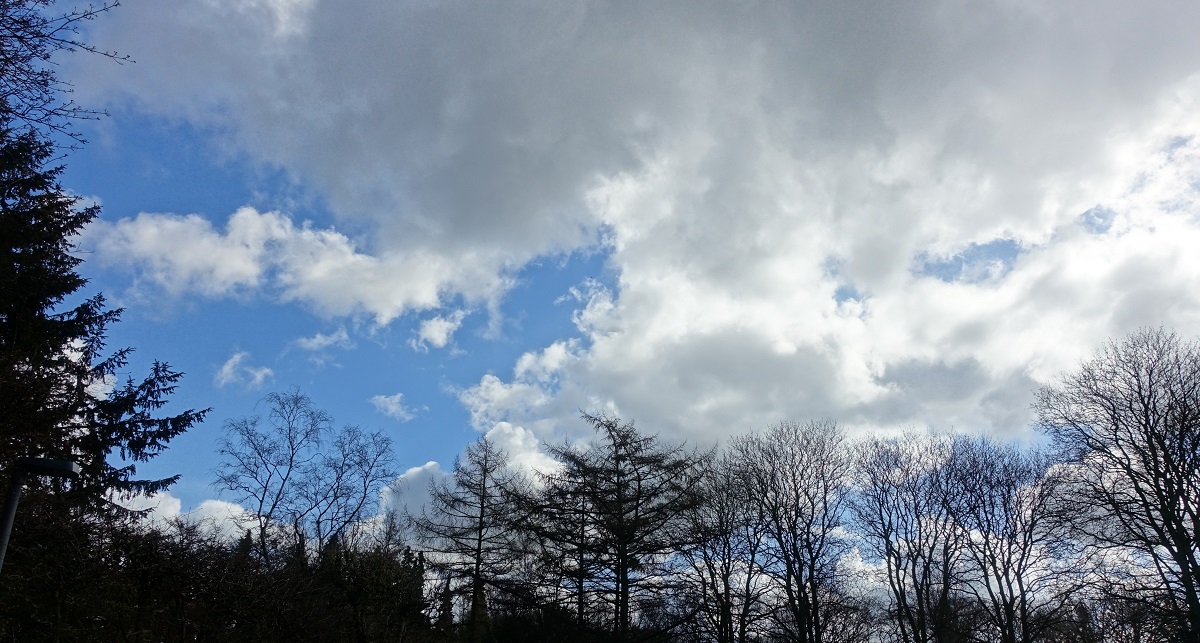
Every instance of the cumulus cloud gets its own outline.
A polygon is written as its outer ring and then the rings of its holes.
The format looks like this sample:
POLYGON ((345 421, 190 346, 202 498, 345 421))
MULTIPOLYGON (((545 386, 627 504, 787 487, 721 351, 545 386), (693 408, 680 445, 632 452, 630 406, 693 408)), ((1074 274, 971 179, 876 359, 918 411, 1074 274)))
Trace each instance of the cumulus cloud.
POLYGON ((284 214, 245 207, 231 215, 223 232, 198 215, 144 214, 114 222, 98 221, 91 225, 81 239, 81 244, 95 249, 97 265, 132 271, 140 282, 174 295, 189 291, 212 297, 263 291, 277 295, 280 300, 305 303, 318 313, 331 316, 367 314, 383 325, 410 310, 438 307, 442 290, 451 290, 480 302, 498 296, 507 288, 509 279, 504 274, 483 274, 471 266, 455 266, 451 258, 420 250, 404 253, 387 252, 376 255, 361 252, 350 238, 332 229, 317 229, 306 223, 298 226, 284 214))
POLYGON ((181 521, 197 525, 211 534, 231 542, 242 536, 246 530, 258 524, 250 512, 235 503, 214 499, 205 499, 193 509, 186 512, 182 511, 182 501, 169 492, 159 492, 149 495, 140 495, 127 498, 113 498, 123 507, 136 511, 141 511, 150 525, 158 529, 166 530, 171 528, 174 522, 181 521))
POLYGON ((396 393, 392 395, 376 395, 370 398, 370 402, 376 410, 376 411, 401 422, 405 422, 414 418, 415 416, 414 412, 403 403, 405 396, 401 393, 396 393))
MULTIPOLYGON (((483 436, 506 453, 510 470, 536 479, 536 474, 553 472, 562 465, 545 454, 541 440, 526 428, 501 421, 483 436)), ((381 493, 380 515, 390 512, 417 514, 430 502, 429 488, 431 483, 440 482, 452 483, 452 470, 443 469, 438 462, 430 461, 421 466, 408 469, 381 493)))
MULTIPOLYGON (((438 462, 430 461, 420 466, 409 468, 381 493, 380 515, 392 512, 417 514, 430 502, 429 487, 432 482, 449 481, 453 471, 445 470, 438 462)), ((540 472, 549 472, 559 467, 559 463, 546 455, 538 438, 526 428, 501 422, 485 434, 486 438, 506 452, 510 469, 530 475, 540 472)))
POLYGON ((191 291, 210 296, 225 295, 261 285, 267 244, 283 235, 290 224, 283 216, 271 213, 262 216, 246 207, 234 214, 228 222, 225 234, 215 230, 209 221, 197 215, 184 216, 144 214, 110 223, 99 219, 87 228, 81 240, 81 246, 94 248, 97 262, 108 265, 120 264, 138 268, 138 277, 173 295, 191 291))
POLYGON ((910 423, 1018 434, 1028 428, 1030 394, 1111 335, 1158 323, 1196 330, 1200 307, 1188 290, 1200 274, 1200 264, 1188 250, 1200 239, 1200 206, 1194 180, 1200 167, 1200 135, 1150 145, 1104 206, 1115 213, 1107 229, 1091 226, 1081 209, 1044 240, 1015 250, 1002 269, 981 278, 965 270, 952 277, 899 268, 889 288, 863 288, 869 295, 839 301, 836 290, 846 277, 835 270, 805 276, 803 260, 790 272, 772 264, 782 260, 778 253, 767 253, 762 262, 742 262, 772 274, 759 280, 744 277, 723 288, 718 280, 648 270, 649 279, 634 282, 626 272, 618 298, 601 291, 589 296, 574 316, 586 341, 586 351, 560 343, 521 356, 510 380, 488 375, 461 396, 479 423, 507 421, 547 427, 568 422, 573 408, 597 404, 592 392, 605 391, 621 412, 678 435, 719 436, 789 417, 837 416, 853 426, 876 428, 910 423))
POLYGON ((232 384, 242 386, 248 389, 259 389, 269 380, 273 377, 274 373, 271 368, 263 366, 252 366, 247 363, 250 353, 243 351, 236 351, 218 370, 214 377, 214 383, 219 389, 232 384))
MULTIPOLYGON (((614 278, 608 288, 586 283, 577 290, 576 332, 525 352, 510 372, 488 374, 459 395, 479 430, 517 426, 540 438, 572 430, 579 409, 616 411, 648 429, 705 440, 791 417, 834 416, 855 427, 921 424, 1014 433, 1027 429, 1030 393, 1106 339, 1148 323, 1200 334, 1197 179, 1200 174, 1200 42, 1192 32, 1200 7, 1169 2, 955 3, 710 3, 613 5, 582 0, 526 10, 503 3, 463 6, 310 1, 263 3, 134 2, 95 26, 94 42, 136 52, 139 65, 115 70, 92 57, 73 59, 81 99, 119 101, 228 132, 227 144, 260 163, 281 167, 323 195, 339 220, 369 232, 370 244, 273 214, 242 209, 219 231, 197 217, 148 214, 95 228, 97 259, 129 267, 156 287, 220 296, 266 289, 328 315, 368 314, 383 324, 409 311, 437 310, 455 297, 488 303, 505 294, 519 268, 535 258, 600 244, 614 278)), ((454 314, 426 319, 412 345, 446 347, 461 322, 454 314)))
POLYGON ((419 326, 416 337, 409 342, 411 347, 415 350, 423 352, 427 351, 429 346, 437 348, 443 348, 452 341, 453 335, 461 326, 466 314, 464 310, 457 310, 446 316, 437 316, 422 321, 419 326))
POLYGON ((505 452, 508 458, 508 468, 530 475, 541 473, 552 473, 561 467, 560 463, 547 455, 540 440, 528 429, 505 422, 500 422, 485 433, 485 438, 505 452))
POLYGON ((238 504, 216 499, 205 499, 195 509, 183 515, 185 519, 201 526, 229 541, 233 541, 243 536, 247 530, 258 526, 258 522, 253 513, 238 504))
POLYGON ((126 498, 114 495, 111 499, 122 507, 134 511, 142 512, 146 519, 153 525, 160 528, 165 528, 174 520, 180 517, 182 504, 181 500, 168 492, 159 492, 154 494, 138 495, 126 498))
POLYGON ((394 483, 382 491, 380 505, 381 513, 390 511, 402 514, 406 512, 418 514, 429 502, 429 495, 428 491, 431 481, 446 479, 449 475, 437 462, 431 461, 417 467, 410 468, 400 475, 394 483))

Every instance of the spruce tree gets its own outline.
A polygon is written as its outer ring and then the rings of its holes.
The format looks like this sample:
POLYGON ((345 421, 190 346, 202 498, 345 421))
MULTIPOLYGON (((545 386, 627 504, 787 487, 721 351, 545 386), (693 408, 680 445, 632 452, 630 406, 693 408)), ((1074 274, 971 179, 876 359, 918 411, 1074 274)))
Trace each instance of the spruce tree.
POLYGON ((163 451, 170 440, 201 420, 206 412, 190 410, 174 415, 159 415, 182 375, 157 361, 143 379, 118 382, 115 374, 126 368, 130 348, 106 353, 105 340, 108 326, 118 320, 121 311, 107 308, 103 296, 84 297, 86 281, 76 270, 81 261, 73 244, 76 235, 98 215, 98 207, 85 207, 58 184, 61 167, 50 165, 57 148, 33 129, 18 133, 0 112, 0 481, 7 481, 17 458, 31 456, 70 459, 82 466, 82 475, 68 486, 31 476, 26 483, 0 585, 0 637, 8 640, 117 638, 123 616, 138 611, 140 602, 129 603, 128 573, 152 573, 142 560, 124 557, 117 546, 133 526, 130 513, 115 503, 117 497, 165 490, 178 476, 161 479, 138 479, 136 466, 163 451))
POLYGON ((107 491, 125 495, 162 491, 177 478, 137 479, 136 466, 163 451, 170 440, 201 420, 206 411, 189 410, 176 415, 157 416, 182 374, 156 361, 144 379, 118 382, 115 375, 127 365, 130 348, 105 354, 106 329, 120 318, 120 309, 108 309, 102 294, 84 299, 81 292, 87 282, 76 270, 82 260, 74 254, 73 238, 100 212, 97 206, 82 207, 78 198, 65 193, 57 180, 63 168, 49 165, 56 148, 32 130, 17 132, 0 120, 0 386, 0 469, 8 471, 15 460, 28 455, 76 460, 84 470, 73 494, 93 506, 107 506, 107 491))

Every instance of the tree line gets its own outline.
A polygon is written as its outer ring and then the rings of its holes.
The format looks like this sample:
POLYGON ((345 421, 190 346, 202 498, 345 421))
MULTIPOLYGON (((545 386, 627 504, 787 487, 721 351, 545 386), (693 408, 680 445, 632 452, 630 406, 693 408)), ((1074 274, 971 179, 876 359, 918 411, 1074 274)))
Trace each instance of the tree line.
POLYGON ((1200 407, 1200 347, 1164 330, 1144 330, 1112 343, 1036 397, 1035 409, 1046 443, 1034 446, 981 436, 912 432, 852 439, 834 421, 785 422, 729 440, 721 449, 701 450, 660 440, 615 417, 584 415, 596 434, 591 441, 546 447, 557 465, 537 473, 511 467, 504 451, 484 437, 468 446, 448 477, 431 482, 429 504, 408 514, 377 513, 372 499, 394 478, 390 444, 382 435, 353 427, 334 428, 330 417, 297 390, 267 396, 265 414, 229 420, 217 478, 248 508, 239 538, 184 519, 155 527, 101 497, 72 505, 75 489, 44 489, 22 517, 22 533, 0 586, 4 636, 13 640, 143 640, 584 641, 1008 642, 1195 641, 1197 629, 1197 411, 1200 407))
POLYGON ((1046 443, 1034 446, 979 436, 915 432, 853 440, 833 421, 782 422, 761 432, 733 438, 719 451, 696 451, 664 443, 615 418, 586 416, 598 435, 588 447, 551 447, 560 468, 526 478, 504 466, 505 454, 484 438, 470 447, 448 481, 434 484, 431 503, 412 522, 432 572, 454 598, 460 640, 548 640, 795 641, 800 643, 990 641, 1007 643, 1117 641, 1196 641, 1200 625, 1198 547, 1200 347, 1164 330, 1149 329, 1109 344, 1075 371, 1039 392, 1034 408, 1046 443))

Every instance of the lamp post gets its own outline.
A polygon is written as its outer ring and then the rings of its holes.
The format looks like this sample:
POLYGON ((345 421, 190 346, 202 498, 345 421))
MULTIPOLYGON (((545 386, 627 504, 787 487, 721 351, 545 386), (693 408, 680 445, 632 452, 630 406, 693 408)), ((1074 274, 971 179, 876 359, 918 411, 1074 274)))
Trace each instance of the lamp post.
POLYGON ((15 466, 8 494, 0 520, 0 571, 2 569, 20 497, 26 478, 30 475, 40 475, 58 477, 76 478, 80 472, 80 466, 72 461, 26 457, 18 460, 15 466))

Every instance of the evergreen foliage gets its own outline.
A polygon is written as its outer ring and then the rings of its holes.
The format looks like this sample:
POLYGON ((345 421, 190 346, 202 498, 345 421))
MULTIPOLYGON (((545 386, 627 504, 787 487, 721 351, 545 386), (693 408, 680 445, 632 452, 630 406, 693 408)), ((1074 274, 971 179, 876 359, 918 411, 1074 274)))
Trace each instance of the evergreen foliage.
POLYGON ((127 366, 131 348, 104 354, 107 327, 118 320, 121 311, 107 308, 102 294, 68 306, 87 282, 75 270, 82 260, 74 255, 73 238, 99 213, 98 206, 80 207, 79 199, 65 193, 57 181, 62 167, 47 167, 55 148, 31 129, 19 134, 0 122, 0 328, 0 436, 0 467, 8 471, 17 458, 28 456, 53 457, 77 461, 84 471, 71 493, 93 507, 112 507, 110 492, 125 497, 162 491, 177 478, 143 479, 137 477, 137 463, 148 461, 166 448, 170 440, 202 420, 207 410, 189 410, 173 415, 159 415, 182 375, 163 363, 155 362, 146 378, 117 382, 117 374, 127 366))
POLYGON ((130 348, 105 354, 106 332, 121 312, 107 308, 103 296, 80 297, 87 280, 79 275, 74 238, 98 213, 98 207, 80 207, 80 200, 67 194, 57 182, 62 167, 50 166, 56 148, 33 130, 15 131, 6 115, 0 115, 0 476, 7 480, 17 459, 32 456, 71 460, 81 465, 82 475, 68 486, 34 477, 27 481, 0 585, 0 631, 15 640, 35 640, 42 636, 71 639, 103 637, 135 603, 123 602, 123 570, 136 570, 143 576, 153 568, 141 568, 141 553, 126 555, 120 550, 132 518, 114 500, 165 490, 177 477, 150 479, 137 476, 137 465, 159 455, 172 439, 203 419, 204 409, 164 415, 162 411, 182 375, 163 363, 155 362, 146 378, 119 382, 116 375, 127 366, 130 348))

